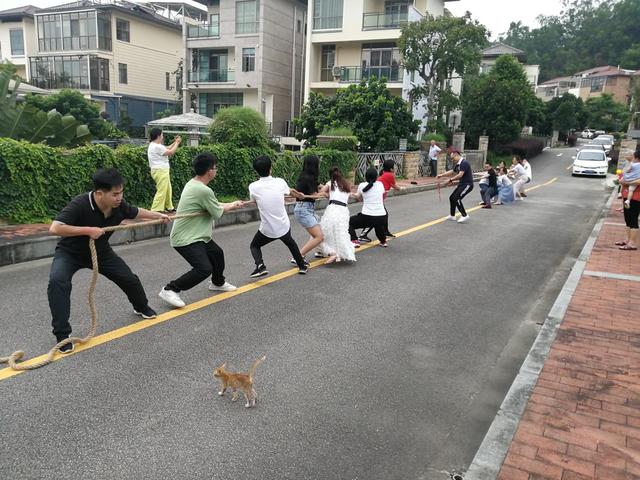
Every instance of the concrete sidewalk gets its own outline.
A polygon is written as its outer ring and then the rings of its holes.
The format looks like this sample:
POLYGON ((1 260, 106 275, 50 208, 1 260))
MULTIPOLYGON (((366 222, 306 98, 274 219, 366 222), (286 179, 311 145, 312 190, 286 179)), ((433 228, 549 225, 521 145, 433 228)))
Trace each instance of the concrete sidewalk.
POLYGON ((613 243, 626 237, 623 215, 615 210, 622 203, 616 199, 594 231, 594 236, 585 248, 560 296, 567 295, 564 307, 556 302, 535 344, 551 345, 546 356, 543 347, 534 345, 465 478, 488 480, 496 477, 500 480, 531 480, 640 479, 640 251, 621 251, 613 243), (555 323, 554 310, 562 312, 555 323), (527 387, 527 378, 532 378, 531 387, 527 387))
MULTIPOLYGON (((0 266, 8 265, 52 256, 59 237, 48 235, 49 224, 25 224, 23 225, 10 225, 0 226, 0 266)), ((136 229, 115 232, 110 240, 111 245, 118 245, 170 235, 170 224, 147 226, 136 229)), ((390 191, 390 196, 413 193, 436 189, 436 180, 432 177, 421 177, 413 180, 398 180, 397 184, 404 190, 400 192, 390 191)), ((246 223, 259 220, 257 208, 246 208, 225 214, 216 223, 216 227, 246 223)), ((326 207, 327 201, 318 201, 316 207, 320 210, 326 207)), ((292 215, 295 202, 290 202, 287 206, 288 212, 292 215)), ((140 223, 135 221, 126 221, 123 223, 140 223)))

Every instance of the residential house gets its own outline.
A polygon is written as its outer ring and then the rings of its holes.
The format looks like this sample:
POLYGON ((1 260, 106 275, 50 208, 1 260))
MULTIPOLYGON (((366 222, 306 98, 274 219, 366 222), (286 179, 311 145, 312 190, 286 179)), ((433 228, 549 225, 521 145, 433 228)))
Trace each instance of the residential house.
POLYGON ((17 67, 17 74, 24 79, 28 81, 30 80, 28 65, 28 58, 36 52, 37 48, 34 19, 34 14, 39 9, 31 5, 22 7, 0 11, 0 62, 10 62, 17 67))
POLYGON ((481 73, 486 73, 490 71, 495 64, 498 57, 505 55, 511 55, 517 59, 524 69, 528 80, 534 90, 535 90, 538 84, 540 69, 539 65, 528 65, 526 53, 521 50, 500 42, 497 42, 482 51, 481 66, 481 73))
POLYGON ((33 14, 36 27, 34 36, 37 46, 34 53, 29 54, 28 72, 32 83, 40 88, 53 89, 72 88, 80 90, 88 98, 102 103, 110 119, 117 123, 126 114, 135 126, 141 126, 155 118, 158 112, 175 107, 177 102, 176 87, 180 88, 176 75, 182 51, 182 28, 180 24, 159 14, 152 8, 123 0, 79 0, 75 2, 39 10, 33 14))
POLYGON ((262 112, 274 136, 291 136, 293 132, 293 118, 299 115, 303 99, 304 55, 307 11, 306 0, 196 0, 208 8, 208 23, 186 26, 185 59, 185 91, 183 103, 185 112, 189 110, 192 99, 197 112, 212 118, 220 108, 231 106, 246 106, 262 112))
MULTIPOLYGON (((401 55, 397 42, 404 24, 422 19, 427 13, 437 17, 445 14, 445 3, 452 0, 309 0, 308 19, 310 30, 306 45, 305 100, 313 91, 333 96, 338 89, 371 77, 386 78, 389 92, 408 100, 412 84, 421 80, 403 69, 401 55)), ((426 111, 426 105, 414 105, 414 118, 423 121, 426 111)))
POLYGON ((538 85, 536 89, 536 96, 546 102, 558 97, 562 97, 566 93, 571 93, 578 97, 580 92, 576 91, 580 84, 580 78, 573 76, 567 76, 565 77, 560 77, 549 80, 538 85))
POLYGON ((585 101, 591 98, 598 97, 605 93, 612 94, 615 101, 626 105, 630 105, 631 95, 630 91, 631 85, 631 81, 635 71, 611 66, 602 66, 576 73, 574 76, 580 79, 578 96, 585 101))

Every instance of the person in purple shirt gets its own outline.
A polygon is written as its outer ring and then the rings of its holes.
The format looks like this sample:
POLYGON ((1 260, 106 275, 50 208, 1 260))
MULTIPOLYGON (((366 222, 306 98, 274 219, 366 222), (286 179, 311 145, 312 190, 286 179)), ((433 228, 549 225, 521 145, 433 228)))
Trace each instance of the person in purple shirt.
POLYGON ((470 164, 464 159, 459 151, 455 148, 451 150, 451 158, 454 164, 453 169, 437 176, 438 179, 442 177, 450 177, 448 181, 450 183, 459 182, 457 186, 449 198, 450 202, 450 214, 446 219, 460 223, 466 223, 469 218, 461 200, 472 191, 474 182, 473 177, 473 173, 470 164), (456 208, 460 211, 461 217, 456 220, 456 208))

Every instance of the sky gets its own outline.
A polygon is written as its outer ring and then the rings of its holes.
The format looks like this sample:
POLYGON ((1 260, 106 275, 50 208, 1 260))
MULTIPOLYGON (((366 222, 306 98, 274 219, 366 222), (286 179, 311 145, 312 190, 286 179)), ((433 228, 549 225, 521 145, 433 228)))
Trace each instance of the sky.
MULTIPOLYGON (((536 17, 541 14, 548 15, 555 15, 559 13, 559 0, 537 0, 533 1, 519 0, 460 0, 447 2, 447 7, 454 15, 462 15, 467 11, 472 12, 472 17, 478 20, 491 31, 493 41, 497 38, 499 34, 506 32, 511 21, 521 21, 526 25, 533 27, 537 26, 536 17)), ((67 2, 64 0, 0 0, 0 10, 10 9, 27 4, 31 4, 37 7, 46 7, 67 2)))
POLYGON ((495 41, 501 33, 506 33, 511 22, 522 21, 523 24, 533 28, 539 26, 536 18, 540 15, 559 15, 560 0, 536 0, 532 1, 520 0, 461 0, 457 1, 447 2, 446 6, 455 16, 461 16, 467 11, 471 12, 472 18, 476 19, 486 26, 492 34, 491 39, 495 41))

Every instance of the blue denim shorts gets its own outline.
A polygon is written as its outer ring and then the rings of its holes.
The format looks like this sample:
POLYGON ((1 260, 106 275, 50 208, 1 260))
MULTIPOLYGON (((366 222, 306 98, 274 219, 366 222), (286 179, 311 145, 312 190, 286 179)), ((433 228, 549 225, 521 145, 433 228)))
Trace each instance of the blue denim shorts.
POLYGON ((298 222, 305 228, 311 228, 319 224, 319 220, 313 211, 315 210, 313 202, 297 202, 294 209, 294 215, 298 222))

